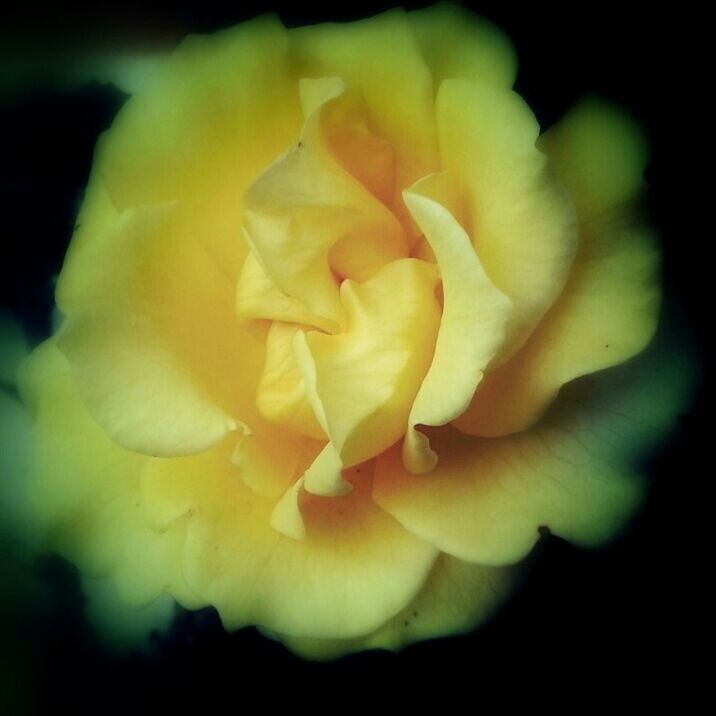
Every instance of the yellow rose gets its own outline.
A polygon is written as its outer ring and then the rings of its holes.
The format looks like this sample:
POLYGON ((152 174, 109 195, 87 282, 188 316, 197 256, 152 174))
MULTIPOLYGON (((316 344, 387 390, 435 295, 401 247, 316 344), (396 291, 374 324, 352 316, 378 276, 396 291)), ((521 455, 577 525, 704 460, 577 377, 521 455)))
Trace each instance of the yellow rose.
POLYGON ((63 324, 25 363, 20 387, 35 419, 31 495, 49 544, 91 575, 111 575, 123 600, 139 608, 167 593, 187 609, 215 606, 227 630, 255 624, 299 654, 319 658, 371 647, 396 649, 412 641, 469 630, 491 613, 509 591, 513 566, 530 552, 543 526, 579 545, 597 545, 617 533, 646 491, 637 463, 668 427, 685 394, 680 367, 662 352, 611 371, 643 350, 655 333, 660 299, 658 245, 635 211, 648 152, 641 132, 620 110, 600 100, 584 100, 546 135, 512 86, 517 64, 511 44, 496 28, 450 4, 413 12, 393 11, 364 21, 287 30, 267 16, 208 37, 191 37, 160 64, 152 80, 129 100, 99 144, 90 183, 55 294, 63 324))

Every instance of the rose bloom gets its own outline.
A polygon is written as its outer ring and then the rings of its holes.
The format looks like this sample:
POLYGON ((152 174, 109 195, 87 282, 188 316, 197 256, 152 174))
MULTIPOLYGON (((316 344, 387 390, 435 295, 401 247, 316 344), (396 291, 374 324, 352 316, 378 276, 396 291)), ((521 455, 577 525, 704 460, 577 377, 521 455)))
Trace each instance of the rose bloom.
POLYGON ((29 494, 47 546, 72 560, 86 575, 107 576, 124 602, 140 609, 166 593, 188 610, 213 605, 229 631, 253 624, 307 658, 329 658, 365 648, 397 649, 413 641, 471 630, 510 594, 515 564, 529 554, 544 527, 578 545, 597 546, 619 532, 646 492, 641 461, 665 434, 684 399, 679 367, 659 343, 634 361, 655 335, 660 304, 658 243, 638 215, 648 146, 634 121, 606 101, 586 98, 544 134, 529 107, 513 89, 517 59, 508 39, 488 22, 449 4, 415 12, 392 11, 367 20, 286 30, 275 17, 262 17, 211 36, 187 38, 128 101, 99 143, 77 227, 56 287, 61 326, 23 365, 20 387, 35 424, 29 494))

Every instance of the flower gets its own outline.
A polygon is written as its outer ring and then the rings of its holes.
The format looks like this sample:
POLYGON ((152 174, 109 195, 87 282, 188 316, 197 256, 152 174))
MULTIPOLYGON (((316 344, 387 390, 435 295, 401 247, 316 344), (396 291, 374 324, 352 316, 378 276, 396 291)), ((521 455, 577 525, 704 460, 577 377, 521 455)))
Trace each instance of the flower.
POLYGON ((681 364, 659 344, 634 363, 656 332, 660 300, 658 243, 637 212, 648 148, 639 129, 621 110, 600 99, 584 100, 542 136, 534 114, 512 89, 516 59, 509 41, 492 25, 449 4, 414 12, 392 11, 365 21, 286 30, 270 16, 210 36, 190 38, 160 64, 152 81, 131 97, 100 142, 76 231, 57 285, 56 302, 65 319, 56 334, 34 351, 22 370, 21 391, 34 416, 34 448, 30 485, 35 510, 49 544, 91 575, 109 575, 125 602, 141 607, 167 594, 188 609, 214 605, 228 630, 255 624, 298 653, 319 659, 371 647, 398 648, 413 641, 472 629, 508 595, 515 565, 530 552, 543 526, 579 545, 598 545, 619 532, 646 492, 639 462, 668 428, 686 393, 681 364))

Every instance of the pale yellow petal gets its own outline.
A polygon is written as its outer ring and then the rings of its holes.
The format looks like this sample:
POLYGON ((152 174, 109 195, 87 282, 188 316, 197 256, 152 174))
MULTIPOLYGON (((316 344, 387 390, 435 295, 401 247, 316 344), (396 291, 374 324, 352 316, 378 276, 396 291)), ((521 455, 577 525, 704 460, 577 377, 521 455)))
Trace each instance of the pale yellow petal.
POLYGON ((647 486, 642 474, 644 457, 672 430, 677 416, 690 401, 691 367, 679 341, 666 339, 638 361, 574 381, 535 428, 517 435, 490 439, 473 438, 445 428, 436 431, 430 439, 440 458, 437 467, 427 476, 413 476, 403 469, 398 450, 379 458, 373 498, 408 530, 458 558, 479 563, 496 565, 514 562, 528 553, 537 539, 541 525, 573 543, 587 546, 598 545, 618 533, 643 499, 647 486))
POLYGON ((513 312, 508 325, 508 344, 501 360, 505 360, 519 348, 561 292, 568 277, 577 244, 577 224, 572 200, 548 174, 547 159, 536 146, 539 129, 536 119, 524 101, 514 92, 490 83, 456 79, 444 81, 438 90, 436 109, 443 166, 462 188, 465 213, 465 226, 486 272, 495 286, 513 302, 513 312))
POLYGON ((502 347, 505 335, 505 326, 511 311, 511 302, 496 289, 485 272, 466 233, 440 199, 442 194, 451 191, 446 174, 425 178, 404 193, 405 201, 414 219, 423 232, 435 254, 442 280, 443 310, 432 363, 421 385, 410 413, 408 429, 403 447, 403 460, 408 470, 415 473, 426 472, 433 468, 437 459, 424 435, 416 431, 416 425, 442 426, 465 411, 486 367, 502 347))
POLYGON ((302 330, 302 326, 274 321, 268 332, 266 342, 266 360, 261 378, 258 386, 256 398, 258 410, 266 420, 278 423, 309 437, 319 440, 327 440, 325 432, 318 422, 307 396, 305 382, 298 365, 294 352, 294 338, 297 332, 302 330))
POLYGON ((392 445, 404 434, 411 406, 432 358, 440 316, 440 308, 435 296, 436 270, 434 265, 414 259, 405 259, 389 264, 363 285, 345 281, 340 289, 347 316, 346 332, 332 336, 316 332, 298 333, 296 347, 299 366, 303 373, 309 400, 318 420, 338 452, 344 466, 348 467, 370 458, 392 445))
POLYGON ((524 430, 537 421, 563 385, 574 378, 619 364, 642 350, 653 336, 657 324, 660 302, 660 254, 653 230, 647 228, 634 203, 643 187, 642 174, 646 164, 645 142, 636 125, 618 109, 589 100, 579 105, 541 140, 559 176, 575 195, 580 222, 580 245, 568 283, 560 297, 520 353, 485 379, 477 392, 468 411, 454 423, 462 430, 474 435, 495 436, 524 430))
POLYGON ((58 281, 57 302, 67 316, 59 344, 70 360, 80 392, 96 420, 124 447, 154 455, 185 454, 206 448, 236 426, 236 419, 248 419, 255 409, 253 395, 263 359, 262 341, 236 320, 233 309, 233 286, 207 255, 185 215, 176 205, 160 205, 127 211, 112 229, 77 248, 65 265, 58 281))
POLYGON ((395 202, 400 203, 400 192, 423 176, 439 169, 434 113, 433 86, 429 68, 423 59, 420 46, 408 14, 401 10, 392 10, 377 16, 351 23, 327 23, 291 31, 291 46, 301 77, 339 76, 348 84, 360 90, 364 96, 374 131, 392 146, 396 157, 396 173, 395 202))
POLYGON ((511 569, 485 566, 463 562, 447 555, 441 554, 421 591, 409 605, 375 632, 354 640, 336 640, 287 637, 279 634, 268 634, 284 643, 290 650, 304 658, 316 660, 326 660, 338 658, 348 653, 370 649, 381 649, 397 651, 415 642, 433 638, 441 638, 469 632, 486 621, 509 595, 513 581, 511 569))
POLYGON ((24 396, 32 407, 34 423, 32 460, 28 488, 37 524, 42 526, 48 546, 72 561, 89 576, 113 576, 120 596, 126 603, 141 606, 149 603, 169 589, 184 606, 194 608, 204 605, 184 582, 180 568, 181 547, 184 537, 183 521, 179 520, 161 534, 151 529, 146 522, 140 494, 140 475, 149 458, 122 449, 107 437, 86 411, 75 389, 67 361, 51 341, 38 347, 23 367, 21 385, 24 396))
POLYGON ((314 326, 328 332, 335 332, 338 326, 332 321, 311 313, 303 302, 280 291, 268 276, 253 253, 249 253, 243 264, 237 286, 236 306, 238 315, 243 318, 290 322, 314 326))
POLYGON ((95 159, 94 174, 103 177, 109 196, 120 212, 133 206, 170 201, 179 201, 203 230, 200 238, 225 273, 235 281, 247 249, 240 233, 243 193, 258 174, 295 141, 303 121, 289 54, 288 33, 275 16, 265 16, 210 35, 187 37, 176 50, 158 62, 155 71, 122 108, 108 133, 102 136, 95 159))
POLYGON ((364 466, 355 469, 364 471, 351 477, 357 488, 348 496, 333 499, 314 497, 304 492, 301 510, 305 526, 305 539, 290 538, 270 526, 275 501, 260 497, 245 487, 230 462, 231 444, 223 444, 204 454, 183 458, 153 461, 154 505, 166 518, 172 515, 187 521, 187 538, 183 572, 193 589, 215 606, 228 630, 256 624, 287 634, 328 638, 351 638, 374 630, 408 604, 420 589, 437 555, 435 548, 415 538, 374 505, 370 497, 370 470, 364 466))
POLYGON ((344 83, 330 79, 303 81, 318 83, 321 100, 311 99, 316 105, 308 117, 298 144, 265 171, 250 187, 245 196, 244 226, 247 238, 260 264, 280 291, 304 304, 311 312, 341 327, 344 320, 331 252, 340 241, 360 242, 365 255, 372 258, 366 266, 341 263, 342 270, 361 269, 357 274, 341 275, 362 280, 386 262, 407 255, 407 246, 401 225, 389 210, 339 164, 327 144, 323 128, 323 108, 340 99, 345 89, 344 83))

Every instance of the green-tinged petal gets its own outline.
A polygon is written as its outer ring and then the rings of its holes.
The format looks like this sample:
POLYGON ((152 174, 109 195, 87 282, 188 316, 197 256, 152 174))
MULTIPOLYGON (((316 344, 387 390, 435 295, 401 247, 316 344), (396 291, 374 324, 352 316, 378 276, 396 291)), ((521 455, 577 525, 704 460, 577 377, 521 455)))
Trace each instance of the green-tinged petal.
POLYGON ((180 571, 181 546, 184 538, 184 522, 178 521, 160 535, 147 525, 141 503, 140 474, 148 458, 122 449, 108 438, 87 412, 77 394, 67 361, 51 341, 39 346, 24 365, 21 377, 23 395, 32 407, 34 422, 32 462, 28 485, 31 502, 38 524, 42 526, 47 545, 69 559, 90 576, 113 576, 121 599, 136 606, 147 605, 168 589, 184 605, 194 609, 202 604, 186 585, 180 571))
POLYGON ((432 73, 436 88, 443 79, 454 78, 473 79, 509 87, 514 83, 517 71, 517 55, 508 37, 498 28, 487 20, 453 3, 439 3, 430 7, 410 12, 408 17, 416 32, 423 56, 432 73))
POLYGON ((405 201, 414 219, 423 232, 435 255, 440 271, 444 299, 442 317, 431 365, 421 385, 410 413, 408 429, 403 447, 403 460, 408 470, 415 473, 427 472, 433 468, 437 459, 425 436, 416 430, 416 425, 443 426, 466 410, 486 367, 501 348, 505 337, 505 326, 511 311, 511 302, 496 289, 485 272, 465 232, 445 205, 450 200, 442 195, 450 191, 447 174, 427 177, 404 193, 405 201))
POLYGON ((127 102, 98 146, 93 175, 102 177, 112 200, 120 211, 133 206, 170 201, 179 201, 203 229, 201 239, 226 274, 235 280, 247 249, 240 233, 243 193, 257 175, 296 140, 302 123, 299 98, 288 55, 288 34, 276 17, 266 16, 208 36, 190 36, 168 57, 160 59, 154 73, 127 102))
POLYGON ((436 549, 409 534, 373 503, 370 497, 370 468, 355 468, 363 473, 351 477, 356 487, 350 495, 335 499, 314 497, 303 491, 301 508, 306 532, 303 540, 284 535, 270 525, 275 500, 265 499, 247 489, 231 464, 231 443, 226 442, 208 452, 191 457, 153 460, 154 507, 163 514, 186 520, 188 527, 183 573, 194 590, 217 608, 227 629, 257 624, 289 635, 328 638, 350 638, 373 631, 408 604, 423 585, 437 554, 436 549))
POLYGON ((436 270, 434 265, 415 259, 405 259, 389 264, 363 285, 344 280, 340 289, 347 317, 347 331, 333 336, 315 332, 297 333, 296 352, 309 399, 319 422, 324 429, 345 467, 357 464, 385 450, 404 434, 411 406, 431 361, 440 318, 440 308, 435 296, 436 270))
POLYGON ((524 430, 540 418, 563 385, 572 379, 621 363, 645 348, 656 329, 660 303, 660 254, 653 230, 647 228, 633 205, 643 186, 642 174, 646 164, 645 143, 636 125, 616 109, 591 100, 579 105, 541 140, 560 179, 574 192, 580 223, 580 244, 570 277, 562 294, 521 351, 513 359, 486 377, 476 393, 469 410, 454 423, 466 433, 485 436, 497 436, 524 430))
POLYGON ((536 147, 539 126, 532 112, 516 93, 490 83, 464 80, 445 80, 439 89, 436 107, 443 168, 456 179, 463 192, 465 228, 491 281, 513 302, 513 312, 508 325, 508 344, 501 360, 505 360, 520 347, 563 289, 571 267, 577 243, 576 217, 571 198, 548 174, 547 159, 536 147))
POLYGON ((112 579, 104 578, 99 579, 84 577, 82 581, 82 589, 85 600, 85 613, 95 632, 106 645, 112 649, 123 652, 149 649, 150 643, 150 636, 157 633, 162 634, 167 632, 177 611, 177 604, 170 595, 164 594, 149 604, 140 608, 128 606, 117 593, 116 583, 112 579))
POLYGON ((2 447, 0 451, 0 543, 4 538, 21 539, 30 544, 35 540, 36 526, 32 517, 27 486, 27 478, 31 462, 31 425, 29 413, 16 396, 0 387, 0 439, 2 447))
POLYGON ((644 187, 643 173, 648 160, 649 148, 645 133, 628 113, 604 99, 592 97, 580 101, 553 127, 540 138, 539 146, 548 156, 563 182, 576 199, 580 220, 587 222, 638 196, 644 187))
POLYGON ((26 336, 19 322, 7 311, 0 310, 0 385, 11 387, 15 385, 19 366, 29 353, 29 348, 26 336))
POLYGON ((58 306, 67 316, 58 344, 70 360, 81 395, 95 418, 117 442, 132 450, 158 455, 185 454, 203 449, 237 426, 237 420, 249 421, 255 412, 253 395, 264 357, 261 338, 236 319, 233 308, 234 288, 205 252, 185 214, 175 205, 160 205, 127 211, 111 230, 76 249, 63 268, 57 287, 58 306))
POLYGON ((370 649, 382 649, 397 651, 417 641, 460 634, 470 631, 488 619, 509 594, 512 583, 511 570, 504 568, 488 567, 464 562, 442 554, 437 561, 422 590, 409 605, 375 632, 362 638, 350 640, 335 640, 285 637, 279 634, 268 634, 284 643, 290 650, 304 658, 316 660, 331 660, 352 652, 370 649))
POLYGON ((388 261, 407 255, 407 246, 401 225, 388 209, 342 167, 330 151, 323 129, 323 109, 341 97, 345 89, 344 83, 336 79, 303 80, 302 86, 318 87, 317 96, 305 101, 310 111, 298 144, 271 166, 251 185, 244 198, 244 226, 247 238, 258 261, 279 290, 304 304, 310 312, 341 326, 344 320, 331 252, 339 242, 359 242, 368 265, 342 263, 342 267, 360 269, 357 274, 351 272, 342 276, 363 280, 388 261))
POLYGON ((398 450, 380 457, 376 466, 374 499, 408 530, 458 558, 483 564, 507 564, 523 558, 537 540, 539 526, 547 526, 556 534, 578 545, 598 545, 616 534, 639 505, 647 487, 642 475, 644 458, 673 427, 677 415, 689 401, 692 379, 690 361, 667 338, 636 361, 571 383, 538 425, 529 431, 503 438, 479 439, 443 427, 430 437, 439 458, 438 466, 428 476, 413 476, 403 469, 398 450))

